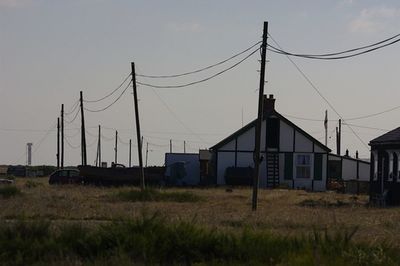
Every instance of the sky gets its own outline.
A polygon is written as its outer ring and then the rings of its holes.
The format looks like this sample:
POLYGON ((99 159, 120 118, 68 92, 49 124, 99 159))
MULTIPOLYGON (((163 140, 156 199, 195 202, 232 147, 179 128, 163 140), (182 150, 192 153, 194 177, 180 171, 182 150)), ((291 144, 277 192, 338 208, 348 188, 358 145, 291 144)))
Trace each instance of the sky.
MULTIPOLYGON (((399 33, 400 23, 400 5, 399 1, 357 0, 250 1, 236 0, 171 0, 167 1, 89 0, 0 0, 0 164, 26 164, 26 143, 33 142, 33 165, 55 164, 57 140, 56 123, 63 103, 67 112, 72 110, 81 90, 85 100, 96 100, 113 91, 131 72, 131 62, 135 62, 137 74, 154 75, 177 74, 198 69, 216 63, 242 51, 261 40, 263 21, 269 21, 269 33, 280 46, 289 51, 310 54, 340 51, 376 42, 399 33)), ((296 58, 291 58, 330 104, 323 99, 285 56, 267 52, 266 81, 265 94, 275 94, 277 111, 320 141, 324 142, 324 126, 322 121, 309 121, 298 118, 324 120, 325 109, 329 111, 328 146, 335 151, 335 129, 339 115, 346 120, 383 111, 398 106, 399 91, 400 43, 374 52, 345 60, 325 61, 296 58)), ((148 142, 147 165, 162 165, 172 139, 173 152, 183 152, 185 140, 187 153, 210 147, 256 118, 258 98, 260 55, 256 53, 237 67, 211 80, 180 89, 155 89, 138 85, 140 119, 145 147, 148 142)), ((128 164, 129 138, 136 149, 136 137, 132 91, 130 87, 115 104, 101 112, 85 112, 89 165, 95 162, 98 124, 102 126, 102 160, 111 163, 114 159, 114 136, 117 129, 120 138, 118 145, 118 162, 128 164)), ((342 125, 342 154, 348 148, 352 157, 358 149, 361 158, 369 158, 368 141, 400 125, 399 109, 366 119, 350 120, 351 128, 342 125)), ((80 163, 80 116, 73 120, 74 111, 66 119, 65 165, 76 165, 80 163)), ((216 68, 182 78, 166 79, 149 79, 138 77, 139 82, 160 85, 174 85, 200 80, 227 68, 239 60, 234 60, 216 68)), ((99 103, 85 103, 85 108, 92 110, 102 109, 114 101, 126 86, 99 103)), ((137 164, 137 151, 132 150, 133 164, 137 164)), ((275 44, 270 37, 268 43, 275 44)))

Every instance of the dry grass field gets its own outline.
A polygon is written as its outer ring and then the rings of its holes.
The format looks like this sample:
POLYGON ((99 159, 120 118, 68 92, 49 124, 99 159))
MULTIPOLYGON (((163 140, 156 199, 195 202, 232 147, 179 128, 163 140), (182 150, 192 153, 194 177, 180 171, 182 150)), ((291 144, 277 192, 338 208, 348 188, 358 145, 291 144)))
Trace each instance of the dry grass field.
POLYGON ((149 214, 158 213, 169 221, 188 221, 207 227, 233 231, 240 231, 244 228, 266 231, 276 234, 286 236, 311 234, 315 230, 334 230, 358 227, 354 240, 371 244, 378 243, 387 243, 396 247, 400 247, 400 208, 375 208, 367 206, 367 195, 348 195, 331 192, 321 193, 311 193, 299 190, 259 190, 259 206, 257 212, 251 212, 251 190, 247 188, 234 188, 232 192, 228 192, 223 188, 207 188, 203 189, 175 188, 161 189, 165 191, 187 191, 201 197, 199 202, 134 202, 124 201, 116 197, 118 192, 136 189, 131 187, 113 188, 108 188, 74 185, 61 185, 49 186, 46 178, 36 178, 34 179, 16 179, 16 186, 22 192, 10 198, 0 198, 0 221, 11 221, 25 219, 32 220, 49 220, 53 223, 74 223, 78 222, 91 225, 117 220, 121 220, 140 217, 145 213, 149 214))

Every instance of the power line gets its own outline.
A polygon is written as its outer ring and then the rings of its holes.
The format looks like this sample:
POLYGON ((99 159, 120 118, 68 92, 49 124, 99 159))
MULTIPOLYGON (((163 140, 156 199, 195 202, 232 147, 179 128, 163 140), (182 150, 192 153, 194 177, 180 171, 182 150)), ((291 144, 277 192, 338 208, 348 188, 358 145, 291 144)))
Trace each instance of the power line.
POLYGON ((73 113, 76 109, 77 107, 78 109, 79 103, 79 98, 73 105, 70 111, 66 112, 64 112, 65 115, 69 115, 73 113))
MULTIPOLYGON (((370 114, 357 117, 347 118, 346 118, 342 120, 350 121, 359 120, 368 118, 376 116, 393 111, 399 109, 400 109, 400 105, 399 105, 386 110, 375 113, 370 114)), ((310 118, 300 117, 296 116, 287 114, 282 114, 285 116, 301 120, 310 121, 315 121, 317 122, 326 121, 323 119, 310 118)), ((337 121, 335 120, 327 120, 330 121, 337 121)))
MULTIPOLYGON (((271 45, 267 45, 270 47, 269 51, 271 51, 275 53, 282 54, 288 56, 293 56, 311 59, 328 60, 333 60, 344 59, 353 57, 368 53, 394 44, 400 41, 400 39, 397 39, 388 43, 384 43, 398 37, 400 34, 397 34, 397 35, 377 43, 361 47, 348 50, 341 52, 326 54, 318 55, 314 55, 300 54, 288 52, 280 48, 277 48, 271 45), (349 52, 358 51, 370 47, 374 47, 374 48, 359 52, 348 55, 338 56, 334 56, 332 55, 337 55, 349 53, 349 52)), ((269 36, 271 36, 270 33, 269 36)))
MULTIPOLYGON (((311 86, 318 94, 342 120, 344 123, 345 121, 339 113, 327 99, 322 94, 310 79, 299 67, 288 55, 286 55, 287 59, 292 63, 299 72, 311 86)), ((369 152, 369 148, 368 146, 358 135, 352 128, 351 126, 347 124, 347 126, 359 140, 367 149, 369 152)), ((275 40, 271 35, 269 35, 273 41, 278 47, 282 49, 281 47, 275 40)))
POLYGON ((258 48, 252 52, 244 58, 238 62, 231 66, 206 78, 199 80, 191 82, 185 84, 177 85, 157 85, 146 83, 141 82, 137 81, 137 85, 138 84, 149 87, 156 88, 172 89, 176 89, 186 87, 204 82, 216 77, 234 68, 246 60, 259 50, 258 48))
POLYGON ((347 119, 346 119, 347 121, 363 119, 372 117, 380 115, 400 108, 400 106, 397 106, 392 108, 376 113, 363 116, 355 117, 347 119))
POLYGON ((129 75, 124 79, 120 85, 108 94, 101 98, 94 100, 82 100, 85 102, 89 103, 93 103, 101 101, 111 96, 112 95, 123 86, 128 79, 131 75, 131 73, 129 73, 129 75))
POLYGON ((351 125, 351 126, 360 128, 369 129, 383 131, 387 132, 391 130, 387 129, 373 127, 370 127, 366 126, 358 125, 347 123, 342 123, 346 125, 351 125))
POLYGON ((169 75, 149 75, 137 74, 135 75, 139 77, 150 78, 172 78, 184 76, 201 72, 212 68, 225 63, 245 53, 250 50, 262 42, 260 41, 259 41, 248 48, 226 59, 211 65, 201 68, 197 70, 192 71, 179 74, 169 75))
POLYGON ((205 142, 204 139, 203 139, 187 126, 186 125, 175 113, 162 98, 152 87, 153 94, 154 93, 161 102, 166 108, 174 117, 183 127, 194 135, 200 140, 204 142, 205 142))
POLYGON ((80 114, 80 109, 77 109, 77 110, 72 120, 67 120, 64 116, 64 121, 68 124, 70 124, 74 122, 78 116, 79 112, 80 114))
POLYGON ((68 138, 65 138, 65 141, 70 148, 74 149, 78 149, 80 147, 79 143, 78 145, 73 145, 69 142, 68 138))
MULTIPOLYGON (((391 37, 375 43, 363 46, 357 48, 349 49, 344 51, 331 53, 319 54, 298 54, 296 55, 302 56, 306 56, 325 57, 339 55, 361 50, 379 45, 380 44, 387 42, 400 36, 400 34, 397 34, 391 37)), ((268 45, 272 48, 274 49, 281 50, 276 48, 271 45, 268 45)))
POLYGON ((107 109, 116 103, 123 95, 130 86, 132 83, 132 81, 130 81, 126 87, 122 92, 112 103, 105 107, 101 109, 94 110, 86 108, 85 106, 84 108, 85 110, 91 112, 99 112, 103 111, 107 109))

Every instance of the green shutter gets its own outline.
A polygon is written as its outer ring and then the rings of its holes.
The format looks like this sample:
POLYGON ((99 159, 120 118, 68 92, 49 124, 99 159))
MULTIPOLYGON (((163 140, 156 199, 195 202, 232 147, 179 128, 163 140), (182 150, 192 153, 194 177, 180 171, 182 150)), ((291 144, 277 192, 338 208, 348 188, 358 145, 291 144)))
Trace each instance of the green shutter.
POLYGON ((284 179, 289 180, 293 179, 293 153, 285 153, 285 160, 284 175, 284 179))
POLYGON ((314 154, 314 180, 322 180, 322 172, 323 154, 314 154))

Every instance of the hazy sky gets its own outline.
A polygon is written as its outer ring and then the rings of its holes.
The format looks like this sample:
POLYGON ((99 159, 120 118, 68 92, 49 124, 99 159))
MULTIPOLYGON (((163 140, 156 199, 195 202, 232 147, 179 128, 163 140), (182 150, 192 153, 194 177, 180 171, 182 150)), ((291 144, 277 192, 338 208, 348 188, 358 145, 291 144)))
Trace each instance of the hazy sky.
MULTIPOLYGON (((62 102, 68 112, 78 98, 81 89, 86 100, 97 99, 112 91, 130 73, 130 62, 135 61, 138 73, 159 75, 185 72, 215 63, 245 49, 261 39, 263 21, 269 21, 269 32, 280 45, 287 50, 302 53, 321 53, 339 51, 375 42, 399 33, 400 23, 400 5, 399 1, 347 0, 330 1, 314 0, 295 1, 183 0, 156 1, 110 0, 0 0, 0 164, 26 163, 25 151, 27 142, 34 142, 33 164, 56 164, 56 135, 55 126, 62 102)), ((183 141, 187 140, 187 152, 210 147, 242 126, 242 111, 244 124, 256 118, 259 77, 259 54, 257 53, 236 68, 212 80, 187 88, 171 90, 139 87, 139 104, 144 140, 149 143, 148 165, 163 164, 165 152, 169 150, 169 139, 173 139, 173 151, 183 151, 183 141)), ((381 50, 351 59, 335 61, 320 61, 292 58, 345 119, 376 113, 399 105, 399 91, 400 43, 381 50)), ((268 52, 265 93, 274 94, 277 99, 276 108, 281 114, 323 120, 325 109, 329 111, 329 119, 338 120, 337 116, 299 73, 286 57, 268 52)), ((118 129, 122 141, 119 145, 119 161, 126 164, 128 160, 128 147, 129 137, 135 142, 133 99, 130 89, 117 103, 102 113, 85 113, 87 127, 88 163, 95 161, 97 125, 103 125, 103 160, 110 163, 114 158, 114 129, 118 129)), ((66 125, 66 134, 71 147, 66 142, 65 165, 80 163, 79 128, 80 119, 66 125)), ((376 117, 351 121, 355 125, 389 130, 400 126, 399 109, 376 117)), ((343 126, 342 150, 349 149, 352 156, 358 149, 361 157, 369 157, 369 149, 353 135, 348 127, 343 126)), ((164 85, 180 84, 204 78, 230 66, 233 62, 202 74, 167 80, 137 79, 143 82, 164 85)), ((324 131, 323 122, 306 121, 287 117, 323 143, 324 131)), ((365 143, 386 131, 352 127, 365 143)), ((335 150, 335 137, 333 131, 338 122, 329 121, 329 147, 335 150)), ((85 106, 91 110, 106 107, 118 94, 97 104, 89 103, 85 106)), ((133 161, 137 164, 137 153, 133 151, 133 161)))

